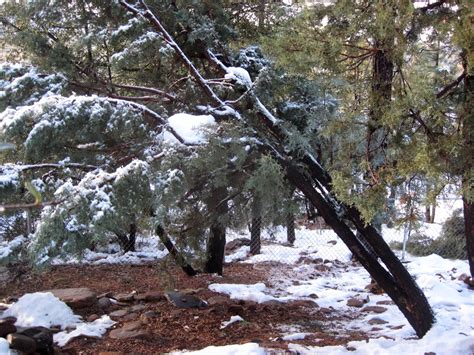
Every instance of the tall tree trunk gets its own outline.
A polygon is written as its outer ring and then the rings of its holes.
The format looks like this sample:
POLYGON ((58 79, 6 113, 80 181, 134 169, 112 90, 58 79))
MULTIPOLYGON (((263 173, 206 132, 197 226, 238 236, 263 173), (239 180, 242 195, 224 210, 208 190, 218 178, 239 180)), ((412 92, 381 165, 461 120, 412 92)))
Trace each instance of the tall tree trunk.
POLYGON ((431 214, 429 223, 435 223, 436 211, 436 202, 434 202, 431 206, 431 214))
POLYGON ((226 227, 222 220, 226 215, 228 211, 228 205, 226 200, 227 196, 227 192, 225 187, 218 187, 213 192, 211 197, 208 201, 208 208, 211 215, 212 221, 209 231, 209 236, 207 244, 206 259, 204 267, 204 272, 209 273, 216 273, 222 276, 225 251, 226 237, 226 227))
POLYGON ((293 213, 288 213, 287 216, 286 220, 287 236, 287 242, 291 245, 293 245, 296 239, 295 236, 295 217, 293 213))
POLYGON ((258 7, 258 24, 259 30, 262 32, 264 30, 265 24, 265 6, 266 0, 259 0, 258 7))
MULTIPOLYGON (((386 112, 390 110, 391 102, 394 65, 390 57, 388 52, 393 45, 394 38, 387 38, 383 40, 377 40, 375 46, 377 49, 373 59, 371 86, 368 127, 367 130, 366 161, 368 169, 365 173, 366 179, 372 184, 379 184, 378 170, 382 167, 385 162, 380 157, 387 144, 382 137, 383 135, 381 121, 386 112)), ((372 221, 372 223, 380 232, 382 227, 382 223, 387 219, 382 212, 377 212, 372 221)))
POLYGON ((432 218, 431 217, 431 204, 427 204, 425 207, 425 222, 427 223, 431 223, 432 218))
POLYGON ((128 235, 124 233, 117 232, 115 233, 118 239, 120 245, 124 253, 130 252, 134 252, 136 249, 136 236, 137 228, 135 223, 131 223, 130 226, 129 233, 128 235))
POLYGON ((463 151, 464 155, 463 164, 463 204, 465 228, 465 236, 471 276, 474 280, 474 109, 473 105, 474 99, 474 76, 473 71, 474 63, 468 63, 466 49, 463 56, 463 61, 464 69, 467 73, 464 80, 464 87, 465 93, 463 113, 463 151))
POLYGON ((262 220, 261 205, 260 201, 258 197, 254 197, 252 204, 251 217, 252 218, 251 223, 251 228, 250 235, 251 233, 250 250, 251 255, 261 254, 261 238, 262 220))

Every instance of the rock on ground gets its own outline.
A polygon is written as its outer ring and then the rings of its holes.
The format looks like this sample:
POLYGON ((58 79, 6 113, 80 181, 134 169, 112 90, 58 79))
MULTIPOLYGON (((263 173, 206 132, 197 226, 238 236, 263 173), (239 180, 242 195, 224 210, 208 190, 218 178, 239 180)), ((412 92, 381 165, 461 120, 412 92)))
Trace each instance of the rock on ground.
POLYGON ((45 292, 50 292, 73 309, 78 309, 90 307, 95 305, 97 301, 96 294, 95 292, 88 288, 68 288, 66 289, 55 289, 44 291, 45 292))

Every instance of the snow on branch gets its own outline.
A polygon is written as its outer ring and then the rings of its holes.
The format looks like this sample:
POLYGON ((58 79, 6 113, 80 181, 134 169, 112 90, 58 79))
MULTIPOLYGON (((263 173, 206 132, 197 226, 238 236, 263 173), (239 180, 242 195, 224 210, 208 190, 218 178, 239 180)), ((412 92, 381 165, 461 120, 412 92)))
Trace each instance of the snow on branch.
POLYGON ((199 71, 174 40, 164 27, 156 15, 151 12, 144 0, 140 0, 140 4, 144 10, 141 10, 134 6, 123 0, 119 0, 120 4, 135 15, 145 18, 163 37, 163 38, 176 52, 188 69, 191 75, 206 94, 219 109, 225 108, 225 112, 231 113, 235 118, 240 119, 240 115, 232 108, 228 106, 225 102, 220 99, 210 86, 207 80, 201 75, 199 71))

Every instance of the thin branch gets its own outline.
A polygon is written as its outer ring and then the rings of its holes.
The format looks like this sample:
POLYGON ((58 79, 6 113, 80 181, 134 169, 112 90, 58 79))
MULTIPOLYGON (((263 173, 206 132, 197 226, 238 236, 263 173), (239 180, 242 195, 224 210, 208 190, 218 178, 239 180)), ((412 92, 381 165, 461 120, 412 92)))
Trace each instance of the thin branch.
POLYGON ((0 213, 4 213, 4 212, 12 210, 25 209, 38 208, 42 208, 46 206, 54 206, 59 204, 63 202, 65 200, 57 200, 53 201, 36 203, 18 204, 0 205, 0 213))
POLYGON ((109 98, 108 100, 113 102, 120 103, 126 103, 135 108, 136 108, 140 110, 144 113, 149 115, 160 123, 165 126, 166 130, 170 132, 179 142, 185 145, 188 145, 184 139, 185 138, 182 138, 180 134, 179 134, 170 126, 168 124, 162 117, 152 110, 145 106, 134 102, 121 99, 117 99, 109 98))
POLYGON ((428 5, 417 9, 417 11, 422 12, 426 12, 435 8, 440 7, 445 4, 448 0, 442 0, 429 4, 428 5))
POLYGON ((153 102, 162 101, 162 99, 156 96, 125 96, 114 94, 110 94, 109 97, 116 99, 126 100, 144 102, 153 102))
POLYGON ((163 96, 167 98, 171 101, 172 101, 176 100, 176 96, 172 94, 166 92, 155 88, 146 87, 142 86, 129 85, 121 84, 112 84, 112 86, 124 89, 125 89, 148 92, 153 93, 157 95, 163 96))
POLYGON ((62 169, 71 168, 89 171, 90 170, 94 170, 99 169, 99 166, 89 165, 77 163, 63 163, 65 164, 57 163, 44 163, 42 164, 33 164, 18 166, 19 170, 23 171, 48 168, 49 169, 53 168, 54 169, 62 169))
POLYGON ((461 75, 452 82, 446 86, 436 94, 436 98, 439 99, 446 95, 446 94, 460 84, 462 81, 466 76, 466 72, 464 71, 461 75))
POLYGON ((430 136, 432 135, 432 131, 431 130, 426 124, 421 117, 418 111, 414 111, 413 109, 410 109, 410 113, 413 118, 422 126, 428 136, 430 136))
POLYGON ((123 0, 119 0, 119 3, 135 15, 142 17, 148 20, 161 34, 166 42, 174 49, 187 66, 192 76, 196 79, 198 84, 209 97, 219 106, 225 106, 224 102, 218 97, 207 83, 195 66, 183 52, 155 15, 151 11, 143 0, 139 0, 145 11, 143 12, 123 0))

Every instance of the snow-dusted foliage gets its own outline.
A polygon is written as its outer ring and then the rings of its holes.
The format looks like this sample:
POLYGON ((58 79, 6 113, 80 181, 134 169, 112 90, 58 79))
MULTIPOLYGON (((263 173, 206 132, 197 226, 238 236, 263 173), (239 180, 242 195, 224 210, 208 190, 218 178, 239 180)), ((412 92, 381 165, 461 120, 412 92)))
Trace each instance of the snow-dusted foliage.
POLYGON ((118 169, 112 173, 107 173, 101 170, 91 172, 86 174, 80 182, 75 186, 71 180, 66 182, 56 190, 55 195, 58 205, 45 208, 42 213, 41 219, 34 235, 34 241, 31 246, 31 251, 39 257, 40 262, 46 262, 51 257, 61 253, 79 253, 86 247, 93 248, 95 243, 105 242, 111 233, 127 231, 131 223, 135 223, 151 207, 152 193, 149 178, 149 166, 146 162, 135 160, 128 165, 118 169))
POLYGON ((16 107, 22 105, 31 105, 43 98, 62 93, 66 85, 66 78, 60 74, 41 74, 35 67, 5 62, 0 64, 0 112, 9 107, 16 107))
POLYGON ((236 56, 235 60, 241 68, 245 69, 252 74, 256 74, 270 66, 270 62, 263 54, 259 46, 250 46, 240 50, 237 56, 236 56))
MULTIPOLYGON (((0 135, 1 139, 24 146, 26 158, 36 162, 48 157, 45 153, 54 154, 61 160, 69 156, 83 156, 90 146, 99 152, 108 146, 123 142, 139 141, 144 142, 151 140, 149 128, 145 122, 142 114, 125 102, 118 101, 112 102, 107 99, 98 97, 74 96, 69 97, 55 96, 47 96, 32 105, 22 107, 18 109, 8 109, 0 114, 0 135), (76 153, 82 151, 81 155, 76 153)), ((104 155, 103 160, 108 160, 104 155)))

